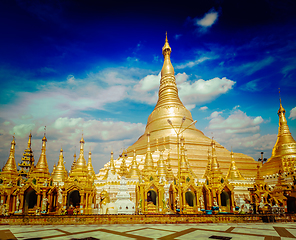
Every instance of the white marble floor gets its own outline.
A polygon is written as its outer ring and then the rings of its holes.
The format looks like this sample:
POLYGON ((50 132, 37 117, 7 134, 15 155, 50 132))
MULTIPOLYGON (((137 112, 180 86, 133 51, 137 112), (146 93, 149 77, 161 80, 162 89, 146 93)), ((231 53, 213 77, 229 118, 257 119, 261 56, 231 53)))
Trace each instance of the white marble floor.
POLYGON ((225 239, 240 240, 244 239, 251 240, 291 240, 296 238, 296 223, 221 223, 181 224, 148 224, 104 225, 19 225, 0 225, 0 240, 17 239, 21 240, 36 239, 55 239, 59 240, 68 239, 84 239, 93 240, 98 239, 102 240, 129 239, 134 239, 145 240, 152 239, 169 240, 174 239, 183 240, 200 239, 198 240, 209 239, 225 239))

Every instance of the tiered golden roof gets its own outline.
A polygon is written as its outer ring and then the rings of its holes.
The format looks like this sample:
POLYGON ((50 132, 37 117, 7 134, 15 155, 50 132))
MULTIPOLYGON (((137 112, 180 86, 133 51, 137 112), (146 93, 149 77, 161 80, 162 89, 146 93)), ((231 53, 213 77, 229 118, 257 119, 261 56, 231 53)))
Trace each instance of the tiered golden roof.
POLYGON ((27 178, 30 171, 31 172, 34 168, 34 159, 33 152, 31 148, 31 141, 32 135, 30 132, 29 139, 27 145, 27 147, 24 152, 23 155, 22 160, 21 158, 21 163, 18 163, 18 165, 20 168, 19 173, 23 178, 27 178))

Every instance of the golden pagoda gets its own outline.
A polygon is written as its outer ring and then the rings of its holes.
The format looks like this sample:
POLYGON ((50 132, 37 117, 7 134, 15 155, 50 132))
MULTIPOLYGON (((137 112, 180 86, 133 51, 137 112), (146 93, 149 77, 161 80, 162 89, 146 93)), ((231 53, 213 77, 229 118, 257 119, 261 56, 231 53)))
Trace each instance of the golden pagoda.
POLYGON ((281 165, 284 172, 294 172, 294 166, 296 158, 296 143, 290 132, 285 115, 285 110, 282 105, 280 97, 280 107, 278 111, 279 121, 278 136, 275 144, 273 148, 271 157, 268 160, 263 166, 261 170, 263 176, 269 176, 277 174, 281 165))
MULTIPOLYGON (((142 155, 146 154, 148 135, 151 143, 150 148, 151 152, 156 152, 158 145, 161 148, 170 149, 171 165, 174 173, 177 174, 178 164, 178 140, 175 132, 172 126, 177 129, 184 129, 188 127, 183 133, 185 139, 185 143, 188 153, 190 166, 197 177, 201 178, 204 174, 204 170, 207 164, 207 151, 211 144, 211 139, 206 136, 192 124, 193 120, 190 111, 185 108, 178 95, 178 89, 176 83, 173 66, 170 59, 171 49, 166 35, 165 43, 162 49, 164 60, 163 66, 161 72, 161 77, 157 103, 153 111, 148 118, 145 133, 131 146, 127 150, 128 156, 132 157, 134 148, 136 150, 137 154, 142 155), (168 122, 169 118, 172 124, 171 126, 168 122), (165 137, 166 141, 162 141, 165 137), (157 144, 157 139, 160 144, 157 144)), ((254 159, 246 155, 239 153, 234 153, 237 166, 245 177, 254 177, 256 173, 256 163, 254 159)), ((217 156, 221 163, 220 170, 226 175, 228 171, 231 160, 229 151, 219 144, 216 144, 217 152, 217 156)), ((152 171, 152 166, 150 161, 149 170, 147 171, 152 171)), ((106 171, 106 169, 101 169, 102 173, 106 171)), ((149 162, 150 156, 146 156, 149 162)))

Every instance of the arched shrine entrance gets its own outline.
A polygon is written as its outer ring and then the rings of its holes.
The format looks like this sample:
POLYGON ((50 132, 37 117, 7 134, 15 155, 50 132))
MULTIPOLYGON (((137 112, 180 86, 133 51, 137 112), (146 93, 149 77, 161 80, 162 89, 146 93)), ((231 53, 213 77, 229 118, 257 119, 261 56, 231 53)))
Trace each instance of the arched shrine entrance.
POLYGON ((79 209, 81 197, 79 192, 78 190, 74 190, 68 193, 67 202, 67 208, 72 207, 78 207, 79 209))

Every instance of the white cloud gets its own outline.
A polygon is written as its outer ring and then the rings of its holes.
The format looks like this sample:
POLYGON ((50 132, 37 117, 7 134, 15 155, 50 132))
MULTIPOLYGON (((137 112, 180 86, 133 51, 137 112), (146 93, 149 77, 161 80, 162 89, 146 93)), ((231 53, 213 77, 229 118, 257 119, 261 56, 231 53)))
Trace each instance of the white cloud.
POLYGON ((223 111, 215 111, 211 113, 211 115, 206 119, 212 119, 217 118, 221 113, 222 115, 223 111))
POLYGON ((204 111, 208 109, 208 107, 206 106, 202 106, 204 107, 200 107, 199 110, 204 111))
POLYGON ((180 83, 186 82, 189 78, 189 77, 184 71, 183 73, 179 73, 175 76, 177 85, 182 84, 180 83))
POLYGON ((218 112, 216 111, 211 114, 210 118, 211 118, 208 128, 211 129, 225 129, 226 134, 227 133, 237 133, 258 132, 260 128, 259 125, 263 122, 263 118, 260 116, 258 116, 254 118, 247 116, 246 113, 245 113, 240 110, 236 110, 226 118, 226 119, 221 116, 222 112, 218 112))
MULTIPOLYGON (((243 73, 243 74, 247 75, 251 75, 256 72, 267 66, 268 66, 276 60, 272 57, 266 57, 268 58, 263 59, 260 61, 256 61, 247 63, 240 66, 237 66, 233 68, 234 71, 243 73)), ((256 85, 258 80, 254 80, 250 82, 249 81, 247 88, 254 90, 257 85, 256 85)))
POLYGON ((209 57, 202 57, 194 61, 189 61, 185 63, 179 64, 174 67, 177 69, 183 69, 188 67, 191 68, 207 60, 212 59, 209 57))
POLYGON ((246 137, 239 137, 237 136, 228 140, 229 143, 227 143, 231 145, 235 148, 241 148, 239 149, 245 148, 249 148, 253 150, 253 152, 257 152, 258 150, 268 150, 272 149, 275 143, 277 136, 276 134, 269 134, 261 136, 259 133, 246 137), (254 149, 257 150, 257 151, 254 151, 254 149))
POLYGON ((206 28, 210 27, 215 23, 218 18, 218 12, 210 11, 210 12, 205 14, 203 18, 199 19, 196 20, 196 24, 199 26, 206 28))
POLYGON ((295 106, 292 110, 291 108, 289 119, 293 119, 292 120, 296 119, 296 108, 295 106))
POLYGON ((150 91, 158 88, 160 83, 161 74, 160 73, 157 75, 148 75, 139 81, 134 87, 135 90, 138 91, 150 91))
POLYGON ((29 124, 21 124, 13 127, 12 130, 9 131, 10 135, 15 135, 16 137, 20 136, 18 137, 23 137, 27 135, 33 128, 34 130, 35 124, 33 123, 29 124))
POLYGON ((178 85, 179 89, 179 95, 185 106, 195 104, 193 105, 209 102, 213 100, 222 94, 226 93, 228 91, 232 88, 235 83, 235 82, 226 78, 225 77, 221 79, 217 77, 206 81, 202 79, 200 79, 196 81, 191 83, 187 81, 182 83, 178 85))

